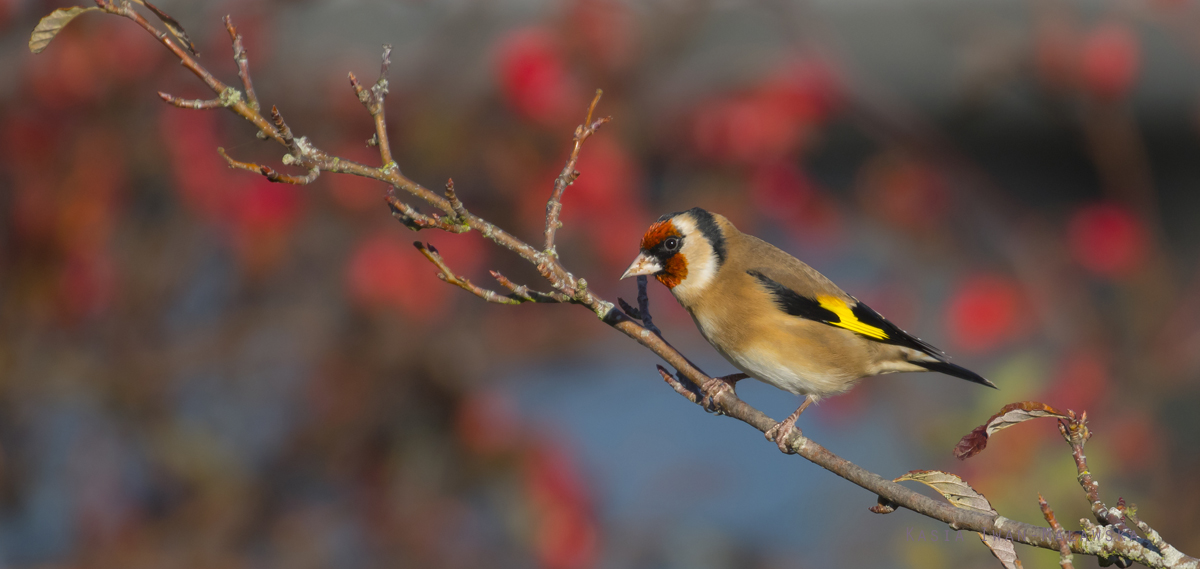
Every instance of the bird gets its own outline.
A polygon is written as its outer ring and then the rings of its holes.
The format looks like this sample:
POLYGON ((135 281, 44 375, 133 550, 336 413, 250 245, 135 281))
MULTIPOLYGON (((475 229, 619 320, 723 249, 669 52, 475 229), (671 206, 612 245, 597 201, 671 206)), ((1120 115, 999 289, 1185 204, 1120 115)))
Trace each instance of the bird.
POLYGON ((737 381, 750 377, 805 398, 797 410, 765 433, 785 454, 791 452, 786 440, 804 409, 823 398, 845 392, 866 377, 899 372, 938 372, 996 389, 993 383, 973 371, 952 363, 942 351, 903 330, 842 289, 812 267, 767 242, 738 230, 726 217, 698 207, 664 215, 649 227, 641 239, 639 253, 622 277, 653 276, 666 287, 691 316, 704 338, 741 373, 711 379, 703 388, 710 398, 725 390, 733 390, 737 381))

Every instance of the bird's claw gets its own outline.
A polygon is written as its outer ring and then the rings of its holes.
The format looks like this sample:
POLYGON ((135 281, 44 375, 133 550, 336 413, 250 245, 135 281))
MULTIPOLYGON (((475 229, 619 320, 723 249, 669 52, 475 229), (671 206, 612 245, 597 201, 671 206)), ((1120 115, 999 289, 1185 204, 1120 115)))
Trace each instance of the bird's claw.
POLYGON ((794 455, 796 451, 790 445, 787 440, 793 430, 797 430, 797 434, 802 435, 801 431, 795 427, 796 422, 806 408, 812 404, 815 400, 811 395, 808 395, 798 409, 783 421, 778 423, 764 433, 766 438, 775 442, 782 453, 794 455))
POLYGON ((739 373, 720 377, 711 378, 700 388, 705 395, 703 406, 709 413, 721 413, 720 408, 715 399, 723 393, 728 392, 733 393, 736 382, 749 377, 745 374, 739 373))
POLYGON ((792 430, 796 430, 800 435, 802 432, 794 426, 794 421, 786 420, 777 424, 768 430, 765 434, 765 439, 775 442, 781 452, 785 454, 796 454, 787 440, 792 430))

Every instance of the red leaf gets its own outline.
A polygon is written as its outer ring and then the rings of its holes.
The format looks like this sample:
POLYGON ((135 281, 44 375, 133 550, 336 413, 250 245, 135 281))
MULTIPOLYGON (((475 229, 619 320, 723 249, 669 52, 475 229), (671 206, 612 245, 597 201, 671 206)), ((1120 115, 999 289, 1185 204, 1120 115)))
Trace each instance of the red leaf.
POLYGON ((1032 401, 1024 401, 1007 405, 994 415, 985 423, 963 437, 954 449, 955 456, 961 460, 974 456, 986 448, 988 438, 996 432, 1022 422, 1032 419, 1046 417, 1051 417, 1063 419, 1071 419, 1070 415, 1043 403, 1032 401))

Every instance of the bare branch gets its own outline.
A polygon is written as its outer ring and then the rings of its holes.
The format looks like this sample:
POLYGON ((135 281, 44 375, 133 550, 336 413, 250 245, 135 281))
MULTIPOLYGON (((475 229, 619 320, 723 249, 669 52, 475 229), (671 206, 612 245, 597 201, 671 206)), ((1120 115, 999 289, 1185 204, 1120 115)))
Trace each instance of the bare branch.
POLYGON ((1073 569, 1072 555, 1071 550, 1066 538, 1066 532, 1059 522, 1057 521, 1053 512, 1044 498, 1039 493, 1038 498, 1040 507, 1047 522, 1053 531, 1059 542, 1060 560, 1060 565, 1061 569, 1073 569))
POLYGON ((218 147, 217 151, 220 156, 225 159, 231 168, 244 170, 262 174, 262 166, 254 163, 238 161, 227 155, 223 147, 218 147))
MULTIPOLYGON (((1086 455, 1084 453, 1084 445, 1092 436, 1087 426, 1087 414, 1085 410, 1078 418, 1072 410, 1068 419, 1058 420, 1059 431, 1072 449, 1072 456, 1077 466, 1077 480, 1084 491, 1091 506, 1092 513, 1102 526, 1111 526, 1118 534, 1135 540, 1139 539, 1136 533, 1130 530, 1124 522, 1124 515, 1115 509, 1111 510, 1105 506, 1100 497, 1098 485, 1088 468, 1086 455)), ((1118 559, 1117 564, 1122 567, 1129 567, 1129 560, 1118 559)))
POLYGON ((439 229, 454 233, 462 233, 470 230, 469 226, 458 224, 451 218, 438 216, 437 214, 422 214, 411 206, 397 198, 394 194, 389 194, 385 198, 394 216, 406 226, 415 231, 423 229, 439 229))
POLYGON ((266 177, 269 181, 294 185, 306 185, 313 182, 319 177, 320 169, 315 167, 311 168, 306 175, 301 176, 282 174, 265 165, 259 165, 255 163, 239 161, 227 155, 224 148, 218 148, 218 153, 227 161, 228 165, 232 168, 244 170, 261 174, 266 177))
POLYGON ((259 167, 261 172, 269 181, 297 185, 306 185, 313 182, 319 177, 320 169, 315 167, 311 168, 308 173, 302 176, 282 174, 264 165, 259 167))
POLYGON ((242 82, 247 102, 252 109, 257 112, 261 110, 259 102, 251 80, 248 64, 248 56, 243 44, 242 37, 237 31, 229 15, 223 16, 223 22, 230 36, 234 53, 234 60, 238 70, 238 76, 242 82))
POLYGON ((360 101, 371 115, 374 121, 376 131, 372 141, 379 148, 383 170, 397 168, 392 156, 389 144, 384 113, 384 101, 388 92, 389 85, 387 75, 390 64, 391 45, 384 45, 379 78, 370 89, 364 89, 353 73, 349 73, 349 79, 360 101))
POLYGON ((192 55, 171 38, 169 34, 157 29, 131 7, 128 2, 115 3, 104 0, 97 0, 97 5, 104 11, 130 19, 152 35, 178 58, 184 66, 191 71, 226 102, 225 106, 231 108, 238 114, 255 125, 262 134, 283 142, 275 135, 269 123, 254 109, 241 100, 240 92, 224 84, 198 63, 192 55))
POLYGON ((196 110, 204 110, 218 108, 225 106, 220 99, 200 100, 202 99, 181 99, 161 91, 157 93, 164 101, 177 107, 196 110))
POLYGON ((1161 551, 1165 559, 1172 559, 1187 558, 1175 548, 1166 542, 1157 531, 1153 529, 1147 524, 1139 519, 1136 514, 1137 507, 1133 507, 1125 512, 1125 516, 1139 528, 1151 543, 1161 551))
POLYGON ((557 231, 562 225, 559 219, 562 207, 561 200, 566 188, 573 183, 580 173, 575 168, 583 141, 592 135, 603 124, 611 120, 610 116, 593 121, 592 117, 596 107, 603 94, 602 90, 597 89, 596 93, 589 107, 584 123, 576 128, 574 136, 574 145, 570 155, 562 171, 555 181, 553 194, 547 204, 547 217, 545 231, 545 244, 543 250, 546 255, 557 257, 555 239, 557 231))
POLYGON ((693 403, 700 405, 704 397, 697 386, 689 380, 681 377, 677 377, 659 364, 656 367, 663 379, 669 385, 678 393, 686 398, 693 403))
POLYGON ((522 303, 521 299, 510 298, 490 290, 484 289, 473 284, 466 278, 457 276, 451 271, 435 248, 431 245, 427 245, 419 242, 414 242, 414 246, 441 271, 438 275, 440 279, 464 289, 487 301, 492 303, 513 305, 522 303))
POLYGON ((511 291, 513 296, 524 300, 533 302, 556 303, 569 302, 570 298, 561 293, 555 292, 545 293, 531 289, 525 285, 518 285, 497 271, 493 270, 489 272, 500 284, 511 291))

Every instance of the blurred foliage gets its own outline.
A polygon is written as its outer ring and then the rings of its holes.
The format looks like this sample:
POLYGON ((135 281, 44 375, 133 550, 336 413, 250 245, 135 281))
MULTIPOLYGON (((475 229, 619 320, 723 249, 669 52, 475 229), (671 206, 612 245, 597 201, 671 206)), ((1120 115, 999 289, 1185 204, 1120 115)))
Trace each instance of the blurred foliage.
MULTIPOLYGON (((534 6, 488 2, 408 3, 387 9, 411 34, 354 12, 374 4, 265 1, 162 6, 188 27, 210 69, 231 80, 230 48, 218 17, 229 11, 245 37, 261 100, 280 106, 294 129, 341 156, 372 164, 369 121, 344 80, 348 69, 370 77, 376 38, 398 44, 388 115, 398 164, 430 188, 452 175, 469 209, 529 239, 539 235, 550 185, 593 87, 607 91, 600 112, 616 118, 582 151, 579 179, 566 194, 560 250, 569 267, 610 298, 644 228, 659 214, 702 204, 807 260, 892 319, 941 346, 1003 387, 970 401, 881 379, 822 407, 820 421, 852 421, 886 407, 903 423, 918 466, 958 472, 1008 517, 1037 522, 1037 491, 1068 521, 1087 513, 1063 444, 1048 425, 1023 425, 997 436, 981 457, 949 463, 953 442, 1006 403, 1029 398, 1090 413, 1095 434, 1088 455, 1110 503, 1123 494, 1177 547, 1200 552, 1200 497, 1196 404, 1200 396, 1200 282, 1194 272, 1198 135, 1195 81, 1143 85, 1159 57, 1195 57, 1196 6, 1170 1, 1090 5, 1044 0, 1000 14, 993 5, 952 11, 972 23, 946 43, 963 54, 919 105, 904 105, 904 88, 881 88, 866 51, 922 65, 913 51, 861 40, 889 14, 936 9, 925 2, 803 10, 801 4, 574 0, 534 6), (364 34, 338 36, 344 50, 304 59, 322 27, 363 26, 364 34)), ((60 2, 0 2, 6 85, 0 93, 0 559, 9 566, 178 567, 592 567, 619 559, 635 566, 800 566, 808 560, 717 535, 695 550, 620 540, 596 484, 579 463, 574 440, 522 416, 500 377, 515 377, 541 360, 634 350, 582 311, 548 306, 495 307, 441 283, 385 209, 377 183, 328 174, 300 189, 227 168, 214 149, 267 163, 279 156, 233 116, 163 106, 154 91, 205 98, 201 86, 143 32, 122 19, 86 14, 36 57, 24 50, 30 28, 60 2)), ((457 271, 482 283, 487 267, 532 284, 537 274, 473 235, 426 234, 457 271)), ((873 564, 942 567, 992 562, 970 538, 968 548, 902 540, 865 551, 873 564)), ((858 546, 852 516, 813 520, 797 532, 828 524, 830 552, 858 546)), ((668 334, 683 334, 691 321, 659 290, 656 303, 668 334)), ((845 507, 866 517, 865 503, 845 507)))

